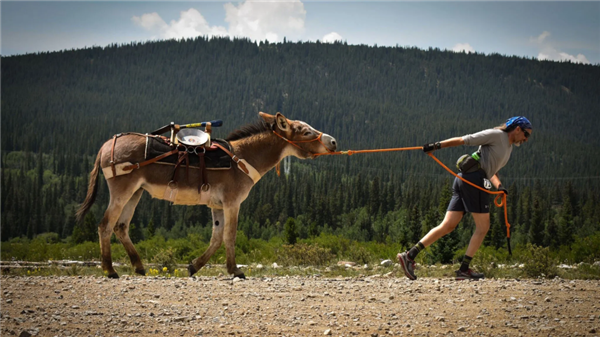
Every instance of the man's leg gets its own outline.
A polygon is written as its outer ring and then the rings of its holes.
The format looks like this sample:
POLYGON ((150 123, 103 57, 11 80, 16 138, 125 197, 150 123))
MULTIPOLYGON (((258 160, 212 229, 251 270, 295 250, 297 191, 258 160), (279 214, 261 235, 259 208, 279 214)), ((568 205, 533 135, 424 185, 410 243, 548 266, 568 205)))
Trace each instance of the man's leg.
POLYGON ((408 251, 398 254, 397 258, 406 276, 410 279, 415 280, 416 276, 414 273, 414 260, 419 252, 426 247, 430 245, 445 235, 453 231, 463 217, 464 212, 460 211, 448 211, 446 214, 444 219, 441 224, 431 230, 423 237, 419 243, 418 243, 408 251))
MULTIPOLYGON (((441 224, 434 228, 429 231, 420 241, 426 248, 442 237, 448 234, 454 230, 460 222, 463 216, 464 212, 460 211, 447 211, 444 219, 441 224)), ((489 216, 488 218, 488 228, 489 226, 489 216)))
POLYGON ((482 274, 473 272, 469 267, 469 265, 474 255, 481 245, 490 227, 490 220, 489 213, 472 213, 476 226, 475 232, 474 232, 464 257, 460 268, 457 272, 456 280, 471 279, 479 279, 485 276, 482 274))
POLYGON ((466 252, 466 255, 473 257, 481 245, 490 227, 490 218, 489 213, 472 213, 473 218, 475 222, 476 226, 475 232, 473 234, 466 252))

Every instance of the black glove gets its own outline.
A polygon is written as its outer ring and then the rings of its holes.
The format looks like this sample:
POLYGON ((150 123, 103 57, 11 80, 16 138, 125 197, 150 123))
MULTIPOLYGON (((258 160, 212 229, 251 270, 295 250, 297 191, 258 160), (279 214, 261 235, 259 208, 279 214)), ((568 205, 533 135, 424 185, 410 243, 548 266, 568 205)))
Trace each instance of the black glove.
POLYGON ((433 143, 425 144, 423 147, 423 151, 426 153, 439 149, 441 149, 441 143, 439 142, 435 142, 437 143, 433 143))
POLYGON ((504 193, 504 194, 508 196, 508 194, 509 194, 507 189, 505 188, 500 184, 498 187, 498 191, 500 191, 504 193))

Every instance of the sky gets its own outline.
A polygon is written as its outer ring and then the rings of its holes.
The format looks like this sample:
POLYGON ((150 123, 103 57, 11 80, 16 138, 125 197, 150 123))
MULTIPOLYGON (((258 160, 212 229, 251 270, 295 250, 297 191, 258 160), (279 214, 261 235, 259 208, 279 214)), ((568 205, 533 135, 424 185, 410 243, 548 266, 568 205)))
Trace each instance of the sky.
POLYGON ((298 0, 276 1, 159 1, 61 1, 1 1, 0 3, 1 19, 1 38, 0 53, 4 56, 29 53, 76 49, 113 44, 206 36, 242 37, 257 41, 281 42, 284 38, 289 41, 316 41, 327 42, 342 41, 354 45, 417 47, 423 49, 436 48, 458 52, 498 53, 503 55, 600 65, 600 1, 575 2, 463 1, 458 2, 402 1, 306 1, 298 0))

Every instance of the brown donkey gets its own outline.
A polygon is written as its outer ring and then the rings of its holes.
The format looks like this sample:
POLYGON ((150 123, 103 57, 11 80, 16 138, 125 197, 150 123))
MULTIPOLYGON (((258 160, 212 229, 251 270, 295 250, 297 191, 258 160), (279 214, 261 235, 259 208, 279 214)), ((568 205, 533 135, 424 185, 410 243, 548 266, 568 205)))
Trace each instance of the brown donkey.
MULTIPOLYGON (((235 244, 240 204, 245 200, 254 184, 285 157, 292 155, 302 159, 313 158, 318 154, 336 151, 336 141, 333 137, 316 130, 305 122, 288 119, 278 112, 275 116, 260 112, 260 122, 246 126, 230 134, 227 139, 230 143, 235 162, 239 160, 246 165, 232 163, 233 168, 226 170, 206 170, 206 180, 210 185, 208 191, 199 192, 197 181, 185 179, 186 173, 184 168, 175 173, 179 177, 176 198, 170 200, 177 204, 192 205, 204 204, 211 208, 213 224, 210 244, 204 254, 191 262, 188 268, 191 276, 204 266, 221 244, 225 242, 227 272, 243 279, 245 274, 237 267, 235 260, 235 244), (244 171, 241 166, 247 167, 244 171)), ((137 273, 145 276, 145 269, 128 233, 130 222, 144 189, 154 198, 165 199, 165 193, 173 176, 174 168, 170 165, 151 164, 131 170, 129 174, 110 174, 115 172, 111 166, 111 155, 114 163, 140 163, 144 161, 146 138, 138 135, 122 135, 113 147, 113 140, 106 141, 98 153, 89 181, 87 196, 77 213, 78 221, 82 219, 94 202, 98 185, 98 173, 102 167, 105 174, 110 196, 109 205, 99 225, 99 236, 102 259, 102 267, 110 278, 119 278, 112 264, 110 241, 113 231, 124 246, 137 273)))

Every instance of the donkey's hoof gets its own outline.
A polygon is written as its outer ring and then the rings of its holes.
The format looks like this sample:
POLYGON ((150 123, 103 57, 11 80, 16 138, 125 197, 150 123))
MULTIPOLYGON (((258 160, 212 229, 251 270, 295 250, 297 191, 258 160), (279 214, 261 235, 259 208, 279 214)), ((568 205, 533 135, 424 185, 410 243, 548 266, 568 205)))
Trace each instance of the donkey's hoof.
POLYGON ((106 277, 113 279, 118 279, 119 277, 119 276, 116 272, 114 273, 108 274, 108 276, 106 277))
POLYGON ((189 275, 190 277, 194 275, 198 270, 194 267, 194 265, 190 263, 188 266, 189 275))
POLYGON ((135 270, 135 273, 140 275, 145 276, 146 274, 146 273, 145 269, 141 269, 139 270, 135 270))
POLYGON ((246 274, 242 273, 238 275, 234 275, 234 279, 236 277, 242 279, 246 279, 245 275, 246 274))

